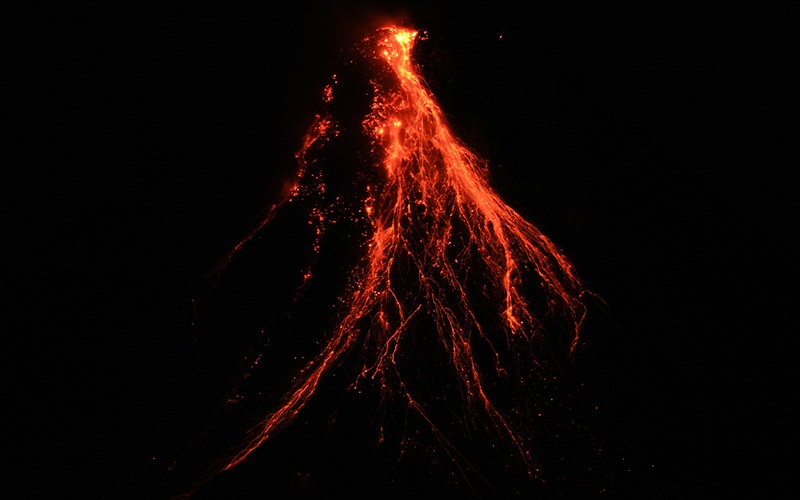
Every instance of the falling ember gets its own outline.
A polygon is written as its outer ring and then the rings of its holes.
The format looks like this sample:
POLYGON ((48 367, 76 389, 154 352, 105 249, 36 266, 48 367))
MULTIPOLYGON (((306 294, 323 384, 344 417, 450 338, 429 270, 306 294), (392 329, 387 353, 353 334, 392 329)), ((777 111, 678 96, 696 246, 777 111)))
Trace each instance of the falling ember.
MULTIPOLYGON (((251 429, 244 444, 215 467, 216 471, 233 468, 263 443, 290 425, 310 400, 325 377, 353 351, 359 351, 357 373, 349 389, 376 388, 383 403, 400 405, 430 428, 444 451, 455 461, 471 467, 451 438, 449 428, 482 429, 506 444, 507 457, 517 460, 530 478, 540 479, 536 432, 537 401, 532 395, 544 393, 558 349, 571 356, 579 347, 579 333, 584 314, 583 289, 572 266, 550 240, 506 204, 488 185, 485 163, 452 135, 443 113, 414 66, 411 53, 418 32, 400 27, 387 27, 365 38, 355 50, 369 70, 369 101, 361 111, 337 105, 341 84, 336 76, 323 93, 328 112, 318 117, 297 156, 301 168, 289 195, 271 211, 265 221, 221 262, 221 267, 285 205, 311 202, 307 222, 314 227, 314 252, 319 253, 327 229, 345 214, 358 239, 357 252, 335 322, 318 345, 318 353, 306 364, 276 408, 251 429), (325 173, 322 158, 325 150, 344 136, 357 137, 362 150, 349 156, 365 164, 355 172, 346 198, 327 192, 334 173, 325 173), (442 368, 454 384, 439 397, 422 388, 407 357, 426 338, 442 353, 442 368), (457 424, 443 421, 436 404, 449 406, 457 424)), ((302 288, 314 278, 313 264, 302 271, 302 288)))

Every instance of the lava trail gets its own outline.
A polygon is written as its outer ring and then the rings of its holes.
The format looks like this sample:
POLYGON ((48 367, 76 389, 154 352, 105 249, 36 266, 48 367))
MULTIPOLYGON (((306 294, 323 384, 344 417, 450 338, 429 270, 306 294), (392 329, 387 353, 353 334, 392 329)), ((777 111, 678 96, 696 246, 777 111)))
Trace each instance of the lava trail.
MULTIPOLYGON (((350 390, 376 390, 382 405, 399 408, 429 428, 443 450, 463 470, 475 468, 460 450, 458 435, 472 435, 480 430, 502 445, 500 453, 520 466, 534 482, 542 477, 542 460, 537 455, 539 421, 559 370, 552 360, 571 357, 580 347, 580 330, 585 312, 582 287, 576 273, 559 248, 500 198, 487 181, 487 164, 454 136, 437 102, 422 79, 411 57, 418 32, 401 27, 387 27, 368 35, 351 53, 352 59, 336 72, 324 95, 326 113, 318 116, 297 156, 300 168, 290 193, 253 232, 220 263, 223 268, 280 211, 293 204, 309 205, 307 224, 314 228, 313 261, 332 226, 345 223, 355 237, 349 244, 357 256, 347 268, 348 283, 339 297, 339 312, 312 356, 276 407, 250 430, 244 444, 230 452, 211 472, 234 468, 265 442, 294 422, 325 379, 345 358, 353 360, 356 375, 349 384, 350 390), (447 383, 439 389, 424 381, 418 359, 437 361, 436 370, 447 383), (366 84, 356 90, 347 87, 348 72, 367 68, 366 84), (338 152, 346 144, 356 151, 338 152), (436 356, 416 351, 436 351, 436 356)), ((313 262, 304 270, 298 295, 316 276, 313 262)), ((378 442, 385 439, 382 423, 378 442)))

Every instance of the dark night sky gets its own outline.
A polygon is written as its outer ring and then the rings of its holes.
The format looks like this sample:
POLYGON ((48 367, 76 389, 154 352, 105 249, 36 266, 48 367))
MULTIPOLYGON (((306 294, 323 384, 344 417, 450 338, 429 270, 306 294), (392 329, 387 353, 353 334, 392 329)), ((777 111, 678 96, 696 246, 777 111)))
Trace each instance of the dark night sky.
POLYGON ((34 14, 31 30, 20 30, 20 44, 31 56, 19 60, 26 112, 10 138, 36 142, 25 154, 32 193, 20 198, 22 240, 30 244, 31 265, 19 290, 24 303, 40 303, 22 323, 38 333, 22 346, 33 356, 21 387, 29 396, 31 436, 49 443, 30 463, 48 474, 55 470, 61 490, 79 489, 85 498, 101 498, 142 467, 150 453, 181 446, 173 416, 191 406, 190 360, 181 350, 191 334, 185 309, 203 276, 244 234, 293 169, 293 155, 313 117, 338 49, 382 16, 403 16, 429 35, 419 46, 425 76, 460 137, 491 161, 496 189, 566 251, 589 288, 608 303, 589 323, 585 370, 597 409, 597 432, 609 445, 618 496, 645 498, 711 497, 745 488, 768 492, 789 469, 772 458, 788 391, 780 384, 789 374, 781 356, 789 329, 783 302, 786 280, 789 178, 780 145, 790 133, 779 118, 791 104, 778 90, 789 61, 772 14, 735 6, 724 12, 653 7, 617 8, 566 3, 520 8, 493 1, 491 7, 453 10, 435 3, 401 8, 342 7, 338 2, 301 4, 277 11, 267 7, 203 7, 190 3, 150 10, 120 8, 34 14))

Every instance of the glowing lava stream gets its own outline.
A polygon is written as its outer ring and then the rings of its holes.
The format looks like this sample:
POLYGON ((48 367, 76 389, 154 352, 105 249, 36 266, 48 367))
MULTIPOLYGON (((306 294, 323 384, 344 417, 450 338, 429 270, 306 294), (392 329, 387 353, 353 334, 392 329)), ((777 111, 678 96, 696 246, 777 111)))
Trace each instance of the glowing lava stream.
MULTIPOLYGON (((449 454, 457 453, 400 375, 395 359, 417 315, 428 315, 458 383, 464 413, 470 421, 481 420, 506 441, 532 477, 538 476, 530 439, 508 413, 497 410, 485 386, 486 367, 480 367, 473 353, 477 339, 489 347, 495 376, 508 379, 508 361, 499 350, 531 359, 532 345, 538 342, 543 351, 544 317, 560 325, 558 335, 564 335, 571 354, 576 348, 585 309, 581 299, 583 290, 570 263, 547 237, 503 202, 487 183, 485 163, 452 136, 441 110, 415 70, 411 56, 417 32, 393 26, 377 31, 362 42, 370 57, 388 69, 391 85, 372 80, 374 99, 360 131, 370 140, 384 182, 368 185, 358 215, 368 221, 371 233, 346 295, 340 299, 343 309, 337 325, 328 334, 321 350, 300 373, 278 408, 252 429, 244 447, 225 460, 222 469, 234 467, 260 445, 290 424, 310 399, 324 375, 359 342, 366 353, 362 355, 361 370, 352 387, 367 379, 381 387, 382 400, 400 400, 427 421, 449 454), (468 283, 477 274, 485 285, 479 294, 496 308, 488 325, 485 311, 476 314, 474 286, 468 283), (500 338, 490 338, 487 332, 504 331, 500 338), (528 300, 533 289, 540 303, 528 300)), ((301 166, 297 184, 285 202, 291 203, 309 183, 307 154, 338 133, 337 124, 329 115, 317 120, 298 155, 301 166)), ((334 86, 326 88, 326 101, 337 98, 334 86)))

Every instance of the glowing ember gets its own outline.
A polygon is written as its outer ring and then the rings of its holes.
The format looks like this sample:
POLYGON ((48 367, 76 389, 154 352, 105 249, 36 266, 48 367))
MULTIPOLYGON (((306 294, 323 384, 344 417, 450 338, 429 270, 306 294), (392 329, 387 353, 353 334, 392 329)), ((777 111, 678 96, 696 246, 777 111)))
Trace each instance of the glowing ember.
MULTIPOLYGON (((402 403, 410 414, 416 412, 432 430, 453 460, 459 453, 443 429, 449 426, 430 411, 437 399, 421 393, 406 375, 406 366, 397 359, 414 347, 414 332, 425 331, 446 354, 444 367, 458 386, 446 404, 455 408, 464 427, 481 428, 502 439, 530 476, 538 477, 534 425, 537 402, 525 399, 543 384, 546 360, 553 359, 552 348, 562 346, 564 352, 575 353, 585 309, 580 299, 583 291, 573 268, 553 243, 502 201, 486 182, 486 164, 455 138, 446 123, 444 115, 414 67, 411 56, 417 32, 399 27, 388 27, 368 36, 357 48, 373 69, 371 104, 360 124, 351 120, 348 133, 359 133, 369 146, 366 156, 372 170, 360 176, 359 201, 348 210, 355 226, 363 229, 362 256, 353 271, 336 325, 325 338, 318 354, 304 367, 278 407, 253 428, 246 443, 227 458, 216 470, 233 468, 267 440, 288 426, 311 398, 324 376, 355 347, 360 347, 359 372, 350 388, 377 387, 384 402, 402 403), (501 410, 493 394, 519 394, 505 399, 501 410)), ((297 156, 301 166, 297 182, 283 203, 287 204, 326 192, 312 157, 348 128, 333 112, 317 119, 297 156)), ((315 224, 317 237, 325 233, 332 212, 321 206, 311 211, 309 223, 315 224)), ((333 106, 337 101, 338 83, 336 76, 325 90, 324 101, 333 106)), ((311 270, 304 270, 303 284, 314 278, 311 270)), ((246 238, 221 264, 225 264, 250 237, 246 238)))

